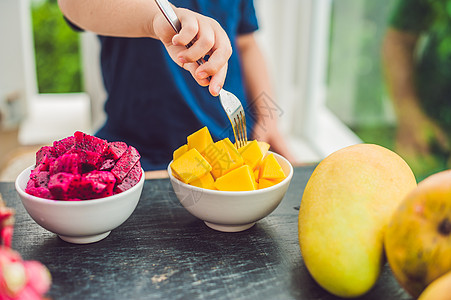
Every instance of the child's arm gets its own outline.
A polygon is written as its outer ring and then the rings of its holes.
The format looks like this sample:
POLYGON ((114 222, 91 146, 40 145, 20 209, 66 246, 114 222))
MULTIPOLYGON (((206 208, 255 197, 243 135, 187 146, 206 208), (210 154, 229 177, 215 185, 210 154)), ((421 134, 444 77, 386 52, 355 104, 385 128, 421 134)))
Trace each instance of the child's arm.
POLYGON ((227 70, 227 62, 232 52, 230 42, 226 33, 215 20, 182 8, 174 8, 182 26, 182 30, 177 35, 161 13, 155 2, 150 0, 58 0, 61 11, 73 23, 81 28, 101 35, 125 37, 149 37, 161 40, 173 60, 179 65, 189 71, 200 85, 209 86, 210 93, 216 96, 223 85, 227 70), (206 55, 210 55, 210 59, 199 67, 196 61, 206 55), (184 46, 196 37, 196 39, 192 47, 187 50, 184 46), (211 82, 206 78, 211 77, 211 82))

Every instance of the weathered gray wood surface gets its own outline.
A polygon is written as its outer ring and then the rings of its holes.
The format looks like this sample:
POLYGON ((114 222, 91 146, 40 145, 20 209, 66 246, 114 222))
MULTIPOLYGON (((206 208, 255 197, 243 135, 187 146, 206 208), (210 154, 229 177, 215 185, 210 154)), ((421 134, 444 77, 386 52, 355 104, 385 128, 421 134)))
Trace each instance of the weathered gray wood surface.
MULTIPOLYGON (((316 284, 310 276, 302 260, 298 244, 297 225, 298 210, 303 190, 314 166, 295 167, 295 174, 289 189, 281 204, 274 212, 251 228, 240 233, 223 233, 212 230, 201 221, 192 216, 180 205, 173 192, 168 179, 147 180, 138 207, 128 220, 100 242, 84 245, 76 245, 64 242, 55 235, 43 229, 30 218, 23 207, 12 183, 0 183, 0 191, 8 206, 15 208, 17 213, 13 246, 26 260, 39 260, 48 267, 53 277, 53 284, 48 295, 53 299, 284 299, 337 299, 316 284)), ((375 288, 361 299, 411 299, 397 283, 386 265, 375 288)))

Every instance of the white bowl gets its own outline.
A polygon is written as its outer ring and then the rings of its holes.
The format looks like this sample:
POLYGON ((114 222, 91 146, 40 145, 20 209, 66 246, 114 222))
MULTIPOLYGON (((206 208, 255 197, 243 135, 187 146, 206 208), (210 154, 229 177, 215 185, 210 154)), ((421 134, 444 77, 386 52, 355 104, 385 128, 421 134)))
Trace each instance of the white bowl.
POLYGON ((140 181, 133 187, 121 193, 98 199, 74 201, 50 200, 34 196, 24 192, 33 166, 31 166, 20 173, 15 182, 15 187, 25 208, 33 220, 38 224, 47 230, 57 234, 62 239, 68 242, 73 243, 82 244, 95 242, 106 238, 112 230, 118 227, 130 217, 139 202, 145 180, 144 171, 142 171, 142 176, 140 181))
POLYGON ((222 191, 205 189, 183 183, 172 175, 171 169, 169 163, 168 170, 171 184, 177 197, 182 205, 194 216, 204 221, 206 225, 215 230, 227 232, 236 232, 245 230, 251 227, 258 221, 270 214, 279 204, 283 198, 287 190, 293 175, 293 168, 289 162, 282 156, 272 152, 268 152, 273 154, 281 166, 287 176, 283 181, 273 186, 259 190, 247 191, 222 191))

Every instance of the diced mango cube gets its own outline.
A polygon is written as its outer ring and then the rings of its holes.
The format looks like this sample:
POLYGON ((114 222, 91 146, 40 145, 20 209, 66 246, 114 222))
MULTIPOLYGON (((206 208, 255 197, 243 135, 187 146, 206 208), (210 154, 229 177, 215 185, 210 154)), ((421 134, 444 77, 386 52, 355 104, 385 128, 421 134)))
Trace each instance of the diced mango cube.
POLYGON ((238 151, 244 159, 244 163, 250 166, 252 170, 256 169, 257 167, 260 163, 263 158, 263 155, 260 147, 257 141, 255 140, 254 140, 249 142, 244 146, 238 149, 238 151))
POLYGON ((264 159, 266 156, 266 155, 270 148, 270 144, 267 143, 262 141, 257 141, 258 144, 262 153, 264 159))
POLYGON ((207 127, 206 126, 188 136, 187 139, 188 150, 190 150, 194 148, 198 150, 199 153, 202 153, 209 145, 213 143, 213 140, 207 127))
POLYGON ((284 179, 286 176, 282 168, 278 162, 273 154, 271 153, 264 158, 260 166, 259 179, 260 181, 263 177, 264 179, 277 180, 284 179))
POLYGON ((258 183, 258 189, 266 188, 274 185, 281 182, 283 180, 271 180, 263 178, 261 178, 258 183))
POLYGON ((224 191, 246 191, 253 190, 257 189, 256 183, 253 177, 253 172, 248 165, 243 165, 240 167, 235 169, 220 177, 216 179, 214 186, 219 190, 224 191))
POLYGON ((210 189, 215 189, 214 186, 214 179, 210 172, 203 176, 197 179, 196 179, 190 183, 191 185, 196 186, 201 188, 210 189))
POLYGON ((208 162, 194 147, 193 149, 189 150, 171 163, 171 169, 175 177, 179 179, 185 183, 189 183, 203 176, 211 171, 212 169, 211 165, 208 162))
POLYGON ((254 177, 256 180, 258 184, 259 178, 259 167, 258 167, 253 171, 254 173, 254 177))
POLYGON ((181 146, 173 152, 173 160, 175 160, 188 151, 188 146, 189 145, 185 144, 181 146))
POLYGON ((242 157, 237 150, 233 145, 228 138, 224 139, 216 142, 207 147, 202 153, 202 154, 210 164, 213 167, 211 172, 214 178, 216 179, 226 174, 230 171, 239 167, 243 165, 244 161, 242 157))

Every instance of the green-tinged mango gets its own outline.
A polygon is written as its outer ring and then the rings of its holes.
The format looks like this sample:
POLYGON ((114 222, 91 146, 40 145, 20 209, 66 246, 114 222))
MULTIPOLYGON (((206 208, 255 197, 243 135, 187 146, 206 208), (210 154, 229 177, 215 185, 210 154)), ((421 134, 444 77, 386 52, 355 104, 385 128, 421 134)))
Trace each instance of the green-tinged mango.
POLYGON ((373 287, 379 276, 384 260, 383 238, 385 229, 393 212, 405 196, 416 187, 416 179, 410 168, 400 156, 390 150, 374 144, 358 144, 338 150, 321 161, 312 174, 305 188, 301 202, 298 223, 300 249, 305 265, 316 282, 330 293, 340 297, 351 298, 363 295, 373 287))

